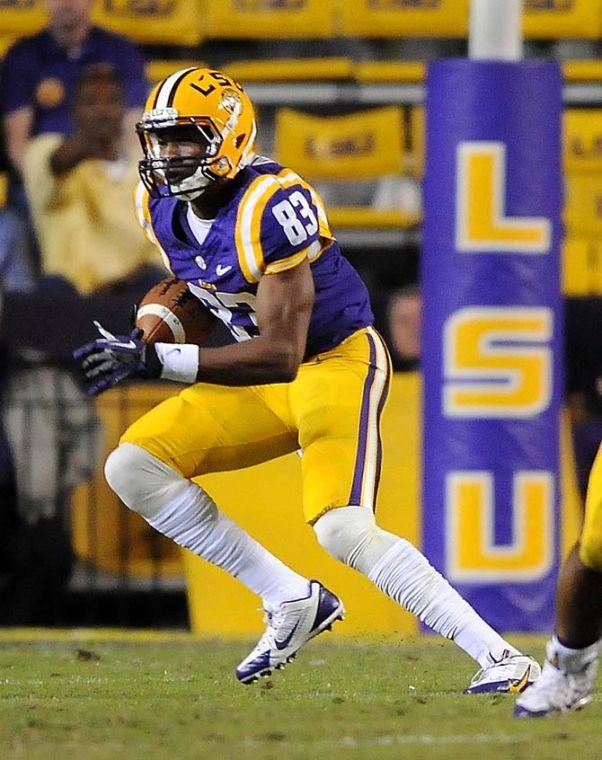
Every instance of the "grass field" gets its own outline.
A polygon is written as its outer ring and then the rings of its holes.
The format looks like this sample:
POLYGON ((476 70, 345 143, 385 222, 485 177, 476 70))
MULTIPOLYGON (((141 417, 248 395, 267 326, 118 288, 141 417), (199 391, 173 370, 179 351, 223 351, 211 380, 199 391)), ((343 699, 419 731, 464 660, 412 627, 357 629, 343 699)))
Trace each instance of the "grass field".
MULTIPOLYGON (((17 632, 0 640, 0 758, 93 759, 211 758, 244 760, 256 758, 346 760, 374 758, 451 759, 480 756, 532 760, 597 757, 602 735, 602 704, 599 699, 580 714, 543 721, 518 721, 511 717, 513 697, 465 696, 461 693, 474 671, 471 661, 446 641, 405 642, 398 645, 313 642, 291 667, 271 679, 247 688, 237 683, 232 672, 251 642, 199 642, 184 636, 121 639, 73 634, 54 638, 51 631, 22 640, 17 632)), ((531 639, 524 643, 541 658, 543 639, 531 639)))

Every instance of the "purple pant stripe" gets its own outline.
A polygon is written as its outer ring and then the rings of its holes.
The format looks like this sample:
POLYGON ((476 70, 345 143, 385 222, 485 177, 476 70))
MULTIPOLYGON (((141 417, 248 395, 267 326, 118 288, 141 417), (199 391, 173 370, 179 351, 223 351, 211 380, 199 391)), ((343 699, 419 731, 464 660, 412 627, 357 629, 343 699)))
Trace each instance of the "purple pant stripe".
POLYGON ((370 401, 370 396, 374 381, 376 372, 376 351, 374 340, 368 332, 366 336, 368 340, 370 352, 369 361, 369 371, 364 386, 360 417, 358 437, 358 446, 354 468, 354 475, 349 503, 349 505, 360 506, 361 493, 364 470, 367 441, 368 425, 370 401))

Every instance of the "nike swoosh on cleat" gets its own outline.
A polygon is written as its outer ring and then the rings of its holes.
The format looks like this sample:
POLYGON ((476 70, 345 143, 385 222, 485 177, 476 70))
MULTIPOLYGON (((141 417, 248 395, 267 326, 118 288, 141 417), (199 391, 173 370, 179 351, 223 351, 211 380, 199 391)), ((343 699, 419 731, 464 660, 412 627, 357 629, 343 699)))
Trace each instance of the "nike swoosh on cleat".
POLYGON ((531 669, 529 665, 520 680, 509 681, 508 693, 515 693, 513 694, 521 693, 525 690, 528 684, 531 669))
POLYGON ((275 640, 275 645, 278 650, 282 650, 289 646, 291 640, 293 636, 299 625, 299 620, 297 622, 287 637, 282 641, 275 640))

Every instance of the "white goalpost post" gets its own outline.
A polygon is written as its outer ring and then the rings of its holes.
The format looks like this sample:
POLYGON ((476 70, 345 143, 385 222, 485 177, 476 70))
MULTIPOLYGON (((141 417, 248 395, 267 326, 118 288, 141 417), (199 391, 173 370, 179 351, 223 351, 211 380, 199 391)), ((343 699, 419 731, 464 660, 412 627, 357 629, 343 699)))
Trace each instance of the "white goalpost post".
POLYGON ((470 12, 469 57, 475 60, 517 61, 523 58, 523 37, 522 28, 523 0, 472 0, 470 12))

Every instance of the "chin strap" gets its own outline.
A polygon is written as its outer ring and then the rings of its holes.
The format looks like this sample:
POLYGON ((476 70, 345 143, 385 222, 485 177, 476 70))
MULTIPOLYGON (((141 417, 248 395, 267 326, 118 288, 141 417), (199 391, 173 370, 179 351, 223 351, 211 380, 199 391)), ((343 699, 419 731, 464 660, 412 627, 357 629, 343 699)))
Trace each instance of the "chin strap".
POLYGON ((176 193, 178 198, 182 200, 189 201, 194 200, 204 193, 212 180, 204 174, 203 167, 198 167, 192 175, 178 183, 170 183, 170 188, 176 193))

